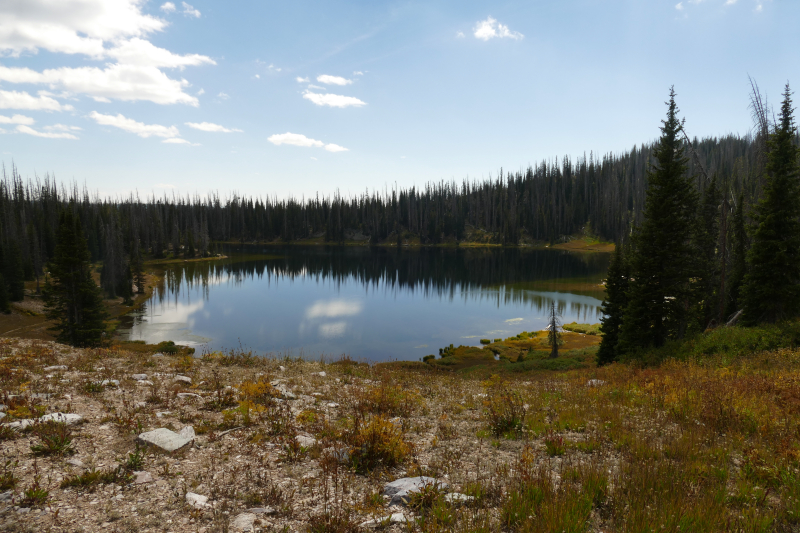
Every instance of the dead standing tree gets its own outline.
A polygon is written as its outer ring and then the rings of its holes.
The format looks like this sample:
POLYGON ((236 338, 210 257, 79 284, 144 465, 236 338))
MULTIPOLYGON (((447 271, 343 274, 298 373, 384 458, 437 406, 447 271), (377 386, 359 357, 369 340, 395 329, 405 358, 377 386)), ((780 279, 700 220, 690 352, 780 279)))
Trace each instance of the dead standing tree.
POLYGON ((558 358, 558 345, 561 339, 561 335, 559 331, 560 322, 559 315, 556 309, 555 302, 552 301, 549 319, 548 332, 548 339, 551 349, 550 358, 558 358))

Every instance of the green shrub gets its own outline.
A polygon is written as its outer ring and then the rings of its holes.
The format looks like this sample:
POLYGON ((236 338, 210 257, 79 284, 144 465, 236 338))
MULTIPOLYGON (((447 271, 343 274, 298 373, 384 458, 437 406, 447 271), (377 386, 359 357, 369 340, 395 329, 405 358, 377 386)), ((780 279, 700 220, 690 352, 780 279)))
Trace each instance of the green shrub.
POLYGON ((39 438, 40 444, 31 445, 32 452, 36 455, 61 455, 68 454, 73 452, 73 439, 71 431, 65 422, 48 421, 47 422, 35 425, 33 429, 34 435, 39 438))
POLYGON ((423 357, 423 362, 427 363, 428 361, 435 360, 436 358, 436 356, 432 354, 431 354, 423 357))
POLYGON ((489 339, 480 339, 480 343, 483 345, 486 345, 491 343, 491 340, 489 339))
POLYGON ((590 335, 600 335, 600 324, 582 324, 575 322, 567 324, 562 325, 563 330, 590 335))
POLYGON ((179 350, 178 345, 177 347, 173 341, 164 341, 159 343, 156 347, 157 351, 167 354, 177 354, 179 350))

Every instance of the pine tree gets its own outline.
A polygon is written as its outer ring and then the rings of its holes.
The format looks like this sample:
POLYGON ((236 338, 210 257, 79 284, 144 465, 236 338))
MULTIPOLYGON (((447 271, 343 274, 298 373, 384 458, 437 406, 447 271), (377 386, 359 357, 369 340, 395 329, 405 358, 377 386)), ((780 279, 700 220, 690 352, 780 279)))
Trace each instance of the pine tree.
POLYGON ((80 220, 74 217, 70 211, 65 211, 60 216, 57 243, 53 260, 49 267, 50 275, 47 279, 43 293, 47 318, 56 322, 52 329, 57 332, 57 341, 76 346, 97 346, 102 344, 105 325, 106 314, 103 304, 101 290, 91 276, 90 256, 87 244, 80 225, 80 220))
POLYGON ((631 274, 628 305, 624 314, 618 347, 619 353, 633 356, 639 350, 661 346, 668 338, 681 338, 689 325, 692 294, 696 290, 692 282, 698 275, 696 251, 691 238, 695 228, 697 208, 697 194, 691 178, 687 175, 688 163, 679 134, 682 127, 679 121, 674 89, 671 89, 667 117, 661 128, 662 134, 653 154, 655 161, 648 170, 648 186, 642 224, 635 232, 630 260, 631 274))
POLYGON ((0 312, 7 314, 11 313, 10 301, 7 286, 4 278, 2 274, 0 274, 0 312))
POLYGON ((20 249, 17 243, 13 242, 6 249, 6 253, 4 258, 5 266, 5 277, 10 301, 15 302, 24 300, 24 273, 22 257, 20 249))
POLYGON ((744 218, 744 196, 740 194, 733 219, 732 252, 731 268, 728 286, 728 299, 725 314, 727 319, 741 309, 741 303, 740 298, 741 288, 746 272, 747 237, 744 218))
POLYGON ((551 348, 550 358, 558 358, 558 347, 561 337, 559 330, 558 330, 560 323, 555 305, 555 302, 552 302, 548 328, 549 329, 548 336, 548 343, 550 344, 551 348))
POLYGON ((717 259, 717 246, 719 239, 719 214, 720 194, 717 185, 716 175, 714 175, 704 191, 699 213, 696 234, 694 238, 698 253, 700 282, 698 286, 698 293, 695 297, 698 303, 697 316, 697 326, 701 329, 705 329, 718 314, 719 290, 719 265, 717 259))
POLYGON ((136 285, 138 294, 145 294, 145 275, 141 256, 138 252, 133 258, 130 265, 133 281, 136 285))
POLYGON ((748 270, 742 285, 743 325, 754 325, 761 322, 774 322, 796 315, 800 309, 800 191, 798 160, 799 150, 794 143, 796 133, 790 89, 787 83, 778 122, 768 140, 767 174, 761 199, 755 208, 752 216, 756 226, 753 236, 752 246, 747 256, 748 270))
POLYGON ((598 366, 608 364, 617 360, 617 346, 624 313, 628 303, 627 293, 629 284, 629 268, 621 245, 617 244, 608 270, 606 282, 606 296, 602 306, 603 315, 600 328, 602 335, 602 340, 596 356, 598 366))

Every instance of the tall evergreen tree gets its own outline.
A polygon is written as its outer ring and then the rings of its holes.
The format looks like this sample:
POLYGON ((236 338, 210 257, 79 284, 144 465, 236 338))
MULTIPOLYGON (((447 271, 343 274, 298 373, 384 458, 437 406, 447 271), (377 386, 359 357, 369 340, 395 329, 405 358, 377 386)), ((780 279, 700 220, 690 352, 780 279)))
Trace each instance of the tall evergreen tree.
POLYGON ((7 286, 4 277, 0 272, 0 312, 7 314, 11 313, 10 301, 7 286))
POLYGON ((798 162, 800 151, 795 144, 796 127, 794 123, 791 93, 787 82, 778 122, 768 140, 767 174, 761 199, 756 206, 752 216, 756 225, 752 245, 747 257, 748 269, 742 288, 743 324, 754 325, 760 322, 774 322, 796 315, 800 310, 800 190, 798 162))
POLYGON ((719 213, 720 195, 715 174, 704 190, 699 213, 696 234, 694 238, 697 249, 699 264, 698 272, 701 279, 698 284, 698 293, 696 297, 698 327, 704 330, 719 313, 718 305, 719 281, 719 263, 717 259, 719 236, 719 213))
POLYGON ((551 304, 551 309, 549 318, 548 333, 548 343, 550 344, 551 348, 550 358, 557 358, 559 354, 558 351, 558 346, 561 339, 561 335, 559 331, 560 321, 558 317, 558 312, 555 305, 555 300, 551 304))
POLYGON ((728 285, 728 296, 725 314, 726 319, 741 309, 741 297, 740 299, 741 288, 746 272, 747 237, 744 218, 744 196, 740 194, 734 213, 732 227, 732 253, 730 275, 728 285))
POLYGON ((653 154, 655 161, 648 170, 648 185, 642 224, 635 232, 631 257, 631 276, 628 305, 625 312, 618 347, 620 353, 632 355, 639 350, 663 345, 667 339, 683 337, 688 325, 693 293, 696 289, 692 282, 698 274, 696 252, 691 238, 695 228, 697 209, 697 194, 688 171, 688 160, 684 154, 684 146, 679 136, 682 126, 679 120, 674 89, 671 89, 666 120, 662 121, 662 134, 653 154))
POLYGON ((50 275, 46 282, 43 293, 47 318, 56 322, 52 329, 57 332, 57 341, 77 346, 97 346, 102 344, 106 315, 102 300, 102 292, 91 276, 90 253, 81 228, 80 220, 68 210, 60 215, 59 227, 55 255, 49 269, 50 275))
POLYGON ((603 316, 601 320, 600 330, 602 334, 602 340, 596 358, 598 366, 608 364, 617 360, 617 347, 624 313, 628 303, 627 293, 629 285, 629 268, 620 243, 618 243, 608 270, 606 282, 606 296, 602 305, 603 316))
POLYGON ((24 300, 24 273, 23 262, 20 247, 16 242, 12 242, 5 250, 4 262, 5 264, 5 278, 10 301, 15 302, 24 300))

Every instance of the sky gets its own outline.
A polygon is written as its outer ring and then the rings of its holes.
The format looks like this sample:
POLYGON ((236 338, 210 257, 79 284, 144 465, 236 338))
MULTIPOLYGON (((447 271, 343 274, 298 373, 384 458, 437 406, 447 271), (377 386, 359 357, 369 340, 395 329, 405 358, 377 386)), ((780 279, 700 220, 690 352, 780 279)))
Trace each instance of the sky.
POLYGON ((0 5, 0 160, 8 169, 13 163, 25 179, 53 175, 58 181, 79 183, 102 195, 235 193, 283 198, 339 193, 349 195, 447 180, 484 179, 558 157, 621 152, 657 138, 672 84, 690 137, 748 133, 752 123, 748 107, 751 75, 776 108, 786 81, 800 86, 800 2, 793 0, 706 0, 346 1, 287 1, 1 0, 0 5))

